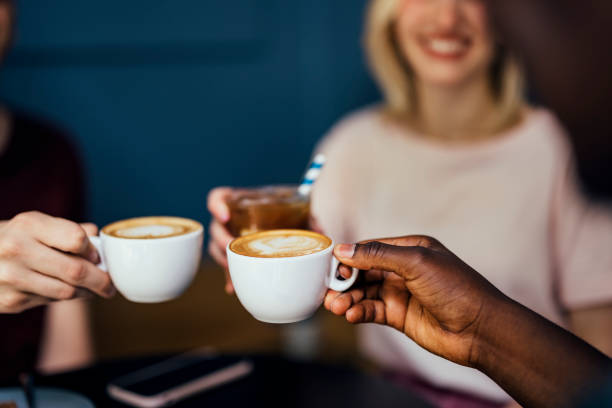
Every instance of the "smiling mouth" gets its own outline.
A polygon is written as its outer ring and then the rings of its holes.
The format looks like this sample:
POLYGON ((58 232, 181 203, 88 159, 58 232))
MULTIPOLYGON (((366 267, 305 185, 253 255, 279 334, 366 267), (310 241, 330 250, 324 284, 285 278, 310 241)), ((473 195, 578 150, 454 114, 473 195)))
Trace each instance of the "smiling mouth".
POLYGON ((471 45, 471 40, 454 36, 452 37, 425 37, 421 39, 420 44, 425 53, 434 58, 450 60, 456 60, 461 58, 467 53, 471 45))

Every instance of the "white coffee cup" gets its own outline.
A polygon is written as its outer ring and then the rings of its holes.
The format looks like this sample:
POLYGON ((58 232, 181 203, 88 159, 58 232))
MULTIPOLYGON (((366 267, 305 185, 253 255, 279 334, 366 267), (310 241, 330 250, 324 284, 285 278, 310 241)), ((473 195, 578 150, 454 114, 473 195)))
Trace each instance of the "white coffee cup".
POLYGON ((342 280, 337 278, 338 261, 333 255, 333 240, 331 245, 321 251, 306 255, 287 257, 257 257, 239 254, 230 249, 231 243, 226 248, 229 270, 238 299, 247 311, 258 320, 269 323, 291 323, 304 320, 313 315, 323 302, 327 288, 341 292, 349 289, 357 278, 358 270, 354 269, 350 279, 342 280))
POLYGON ((195 221, 189 220, 199 226, 196 230, 179 235, 156 238, 147 238, 143 239, 118 237, 104 233, 106 227, 101 230, 99 237, 90 237, 90 240, 98 250, 102 261, 98 266, 109 273, 114 285, 121 294, 130 301, 142 303, 156 303, 173 299, 181 295, 191 283, 199 267, 202 253, 203 227, 195 221))

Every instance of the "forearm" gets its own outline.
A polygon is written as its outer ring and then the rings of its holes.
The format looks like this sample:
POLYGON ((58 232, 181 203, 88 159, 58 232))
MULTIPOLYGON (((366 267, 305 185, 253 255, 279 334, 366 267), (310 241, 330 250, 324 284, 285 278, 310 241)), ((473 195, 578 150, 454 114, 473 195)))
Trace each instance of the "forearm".
POLYGON ((606 303, 605 305, 595 306, 587 308, 571 310, 569 314, 570 329, 573 333, 593 346, 609 357, 612 357, 612 305, 606 303))
POLYGON ((612 366, 607 357, 589 345, 570 333, 519 304, 507 298, 498 303, 483 325, 479 334, 478 355, 475 366, 494 380, 522 405, 533 407, 558 407, 573 406, 573 402, 597 383, 612 366))
POLYGON ((42 337, 38 368, 42 373, 50 373, 79 368, 92 362, 93 358, 93 343, 90 331, 90 320, 88 306, 83 300, 72 300, 68 301, 52 303, 47 309, 45 330, 42 337))

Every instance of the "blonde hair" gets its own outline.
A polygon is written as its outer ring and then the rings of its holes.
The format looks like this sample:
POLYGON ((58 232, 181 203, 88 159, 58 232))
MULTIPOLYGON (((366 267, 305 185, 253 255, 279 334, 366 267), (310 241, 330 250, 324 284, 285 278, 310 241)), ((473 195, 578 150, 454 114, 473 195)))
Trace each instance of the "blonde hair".
MULTIPOLYGON (((369 67, 384 96, 385 102, 384 112, 395 118, 409 118, 415 115, 415 106, 417 102, 414 85, 414 76, 399 48, 395 35, 394 26, 398 10, 401 0, 371 0, 368 8, 365 25, 364 44, 369 67)), ((514 122, 519 116, 524 102, 523 95, 523 74, 516 59, 501 45, 497 45, 496 54, 490 68, 491 84, 497 100, 500 114, 496 126, 503 127, 514 122)))

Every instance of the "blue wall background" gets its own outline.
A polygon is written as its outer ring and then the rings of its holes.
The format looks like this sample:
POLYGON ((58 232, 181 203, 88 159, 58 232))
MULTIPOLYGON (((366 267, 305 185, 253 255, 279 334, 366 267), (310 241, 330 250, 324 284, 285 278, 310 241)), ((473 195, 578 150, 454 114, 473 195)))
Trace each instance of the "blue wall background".
POLYGON ((231 2, 219 0, 107 0, 103 2, 85 2, 77 0, 17 1, 18 20, 15 44, 0 72, 0 96, 8 103, 55 121, 70 132, 82 153, 87 175, 89 215, 100 226, 117 219, 148 214, 167 214, 185 216, 208 222, 205 200, 208 190, 217 185, 250 185, 298 181, 317 140, 343 114, 379 98, 367 73, 360 48, 361 30, 365 0, 236 0, 231 2))

